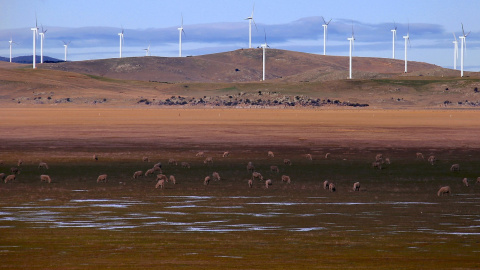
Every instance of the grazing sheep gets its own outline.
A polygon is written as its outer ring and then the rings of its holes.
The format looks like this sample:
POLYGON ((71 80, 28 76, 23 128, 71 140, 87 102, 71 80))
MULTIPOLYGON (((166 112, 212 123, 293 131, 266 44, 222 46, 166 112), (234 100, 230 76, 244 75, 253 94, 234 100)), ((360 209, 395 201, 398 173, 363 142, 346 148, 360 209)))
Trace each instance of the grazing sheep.
POLYGON ((204 155, 204 152, 198 152, 196 155, 196 157, 204 157, 205 153, 204 155))
POLYGON ((248 183, 249 188, 252 188, 253 186, 253 181, 254 180, 250 179, 249 178, 248 183))
POLYGON ((278 166, 275 166, 274 165, 270 166, 271 173, 272 172, 274 172, 279 173, 279 169, 278 166))
POLYGON ((174 175, 170 175, 169 177, 169 181, 171 181, 175 186, 176 182, 176 179, 174 175))
POLYGON ((10 174, 12 175, 8 175, 4 180, 5 183, 8 183, 10 181, 16 180, 16 175, 14 174, 10 174))
POLYGON ((467 188, 469 186, 468 179, 467 178, 463 178, 462 182, 467 188))
POLYGON ((40 168, 49 169, 48 165, 46 165, 48 164, 44 162, 40 162, 38 166, 39 170, 40 168))
POLYGON ((477 184, 480 183, 480 177, 478 177, 476 182, 477 184))
POLYGON ((99 175, 97 179, 97 183, 101 182, 105 182, 106 184, 107 180, 107 174, 101 174, 103 175, 99 175))
POLYGON ((213 180, 216 181, 220 181, 221 180, 220 176, 218 172, 213 172, 212 175, 213 180))
POLYGON ((41 182, 46 182, 51 183, 51 179, 49 175, 41 175, 40 178, 41 182))
POLYGON ((133 179, 137 179, 143 175, 143 171, 136 171, 133 175, 133 179))
POLYGON ((156 166, 152 168, 154 172, 162 173, 162 169, 159 167, 156 166))
POLYGON ((274 157, 274 153, 272 151, 268 151, 268 157, 272 157, 273 158, 274 157))
POLYGON ((161 162, 159 162, 155 164, 154 167, 155 169, 155 167, 162 168, 162 166, 161 162))
POLYGON ((385 158, 385 162, 387 165, 391 164, 390 159, 389 158, 385 158))
POLYGON ((334 183, 329 183, 328 189, 330 190, 328 191, 335 192, 336 190, 336 188, 334 183))
POLYGON ((23 162, 20 158, 17 163, 17 166, 20 167, 23 163, 23 162))
POLYGON ((416 158, 419 159, 425 160, 424 159, 424 157, 422 153, 418 152, 416 154, 416 158))
POLYGON ((460 171, 460 167, 459 164, 453 164, 450 169, 450 171, 454 172, 455 171, 460 171))
POLYGON ((186 168, 190 168, 191 167, 190 163, 186 162, 181 162, 181 167, 186 168))
POLYGON ((142 158, 143 162, 150 162, 149 158, 145 156, 142 158))
POLYGON ((14 174, 20 174, 20 172, 18 168, 16 167, 11 167, 10 170, 11 173, 14 174))
POLYGON ((375 168, 379 169, 380 171, 382 168, 382 163, 378 161, 374 161, 372 164, 372 167, 375 168))
POLYGON ((377 154, 375 158, 376 161, 380 161, 383 160, 383 154, 377 154))
POLYGON ((252 179, 255 180, 253 179, 258 178, 259 180, 263 180, 263 175, 262 177, 261 173, 257 172, 253 172, 252 175, 252 179))
POLYGON ((204 180, 204 185, 208 185, 210 181, 211 177, 210 179, 210 176, 206 176, 204 180))
POLYGON ((328 189, 329 185, 329 181, 327 180, 325 180, 323 184, 323 188, 326 189, 328 189))
POLYGON ((311 160, 313 160, 313 158, 311 154, 307 154, 305 155, 306 159, 311 160))
POLYGON ((158 174, 156 178, 157 182, 159 180, 165 180, 163 181, 168 182, 168 177, 167 179, 166 175, 162 174, 158 174))
POLYGON ((353 185, 353 191, 359 191, 360 189, 360 183, 359 182, 355 182, 353 185))
POLYGON ((171 165, 176 165, 174 166, 178 165, 177 161, 175 159, 171 158, 170 160, 169 158, 168 164, 171 165))
POLYGON ((160 187, 162 189, 164 188, 165 180, 163 179, 159 179, 161 180, 158 180, 155 186, 156 189, 160 187))
POLYGON ((284 164, 286 165, 290 165, 291 167, 292 164, 290 160, 288 159, 284 159, 284 164))
POLYGON ((255 168, 252 162, 248 162, 247 167, 247 171, 252 172, 256 169, 255 168))
POLYGON ((325 159, 329 159, 328 158, 330 154, 331 153, 326 153, 325 155, 325 159))
POLYGON ((291 181, 290 177, 286 175, 282 175, 281 180, 282 178, 282 182, 286 182, 288 184, 292 183, 291 182, 291 181))
POLYGON ((434 155, 430 155, 432 156, 429 156, 428 161, 431 165, 434 165, 436 162, 436 157, 434 155))
POLYGON ((6 175, 5 173, 0 173, 0 180, 3 181, 5 179, 6 175))
POLYGON ((98 156, 95 154, 94 153, 93 158, 95 161, 98 161, 98 156))
POLYGON ((145 172, 145 176, 148 176, 154 174, 155 170, 156 169, 151 168, 153 169, 149 169, 145 172))
POLYGON ((223 158, 228 157, 230 153, 227 151, 225 152, 224 152, 222 156, 223 158))
POLYGON ((271 179, 267 179, 265 182, 265 185, 267 189, 268 189, 271 184, 272 186, 272 180, 271 179))
POLYGON ((451 195, 451 190, 449 186, 444 186, 440 188, 437 193, 437 196, 441 196, 447 194, 451 195))
POLYGON ((204 160, 204 164, 213 164, 213 158, 212 157, 208 157, 204 160))

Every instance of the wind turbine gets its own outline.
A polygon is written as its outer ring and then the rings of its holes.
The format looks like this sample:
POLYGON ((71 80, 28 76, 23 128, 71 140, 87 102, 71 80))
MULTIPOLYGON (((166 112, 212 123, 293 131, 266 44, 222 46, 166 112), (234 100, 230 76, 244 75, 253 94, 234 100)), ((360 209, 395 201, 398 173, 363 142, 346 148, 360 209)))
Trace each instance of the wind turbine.
POLYGON ((31 28, 31 29, 33 32, 33 69, 36 69, 36 39, 38 35, 38 30, 37 17, 36 19, 36 24, 34 28, 31 28))
POLYGON ((265 70, 266 54, 266 48, 269 48, 268 43, 267 45, 266 32, 264 29, 265 35, 265 43, 261 45, 261 47, 263 50, 263 75, 262 80, 265 81, 265 70))
POLYGON ((118 33, 119 37, 120 47, 119 57, 122 58, 122 46, 124 42, 124 30, 122 26, 122 30, 121 33, 118 33))
POLYGON ((253 5, 253 7, 252 11, 251 16, 247 17, 245 20, 249 20, 249 48, 252 48, 252 20, 254 24, 257 31, 258 31, 258 29, 255 22, 253 18, 254 12, 254 6, 256 5, 253 5))
POLYGON ((408 29, 407 34, 408 35, 404 36, 403 37, 405 41, 405 71, 403 72, 407 73, 408 69, 407 68, 407 62, 408 64, 407 57, 407 43, 410 44, 409 33, 409 26, 408 24, 408 29))
POLYGON ((15 42, 14 42, 12 38, 11 38, 9 42, 10 56, 10 64, 12 61, 12 44, 19 44, 15 42))
POLYGON ((71 41, 68 42, 68 43, 64 41, 63 40, 65 51, 64 61, 67 62, 67 57, 68 45, 69 45, 71 41))
POLYGON ((461 39, 461 77, 464 77, 464 47, 466 53, 466 38, 470 33, 469 31, 466 35, 465 33, 463 25, 463 22, 462 25, 462 36, 458 37, 461 39))
POLYGON ((43 63, 43 46, 45 34, 47 31, 47 29, 44 30, 43 28, 43 24, 42 27, 41 25, 42 31, 39 33, 41 41, 41 63, 43 63))
POLYGON ((352 79, 352 49, 353 51, 355 36, 354 38, 353 24, 352 27, 352 36, 349 38, 346 39, 350 41, 349 62, 349 79, 352 79))
POLYGON ((454 47, 454 70, 458 69, 457 68, 458 51, 458 41, 455 35, 455 33, 453 33, 454 38, 455 40, 453 41, 454 47))
POLYGON ((146 55, 144 56, 150 56, 150 43, 146 49, 142 49, 146 51, 146 55))
POLYGON ((182 57, 182 33, 186 36, 183 26, 183 15, 182 13, 181 20, 181 27, 178 28, 179 32, 179 57, 182 57))
POLYGON ((397 27, 394 21, 394 29, 391 30, 393 37, 392 39, 393 53, 392 59, 395 59, 395 43, 397 35, 396 30, 397 32, 397 27))
POLYGON ((323 43, 324 51, 324 55, 326 55, 326 40, 328 33, 328 29, 327 31, 328 25, 331 21, 333 19, 330 19, 327 23, 325 20, 323 16, 322 15, 322 19, 324 23, 323 26, 322 24, 324 31, 324 45, 323 43))

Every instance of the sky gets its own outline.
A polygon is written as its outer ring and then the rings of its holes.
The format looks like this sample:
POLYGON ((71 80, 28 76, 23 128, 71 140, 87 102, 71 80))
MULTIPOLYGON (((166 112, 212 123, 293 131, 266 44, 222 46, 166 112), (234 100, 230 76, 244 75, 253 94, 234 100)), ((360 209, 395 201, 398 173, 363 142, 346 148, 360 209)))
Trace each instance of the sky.
MULTIPOLYGON (((119 57, 119 32, 124 29, 123 57, 144 56, 146 48, 150 45, 150 55, 173 57, 178 55, 179 28, 183 17, 185 34, 182 38, 182 56, 224 52, 248 47, 248 21, 244 19, 251 15, 253 7, 255 24, 252 33, 252 46, 256 47, 265 42, 265 35, 269 47, 318 54, 323 54, 323 16, 327 21, 333 19, 328 27, 327 54, 347 56, 350 52, 347 38, 351 36, 353 27, 355 38, 354 56, 392 58, 392 30, 397 25, 397 37, 395 43, 395 59, 404 59, 405 45, 403 37, 409 32, 408 60, 426 62, 453 69, 454 57, 453 31, 458 39, 462 32, 461 22, 467 33, 471 31, 467 38, 467 49, 465 55, 465 70, 480 71, 480 25, 478 20, 479 0, 436 1, 432 0, 398 0, 394 1, 376 0, 337 0, 333 1, 291 0, 201 0, 166 1, 142 0, 81 0, 0 0, 0 56, 9 57, 9 40, 16 42, 12 49, 12 56, 31 55, 33 34, 30 28, 35 26, 35 17, 40 28, 46 29, 44 45, 44 55, 64 59, 64 42, 70 42, 68 49, 68 61, 110 58, 119 57)), ((460 43, 457 69, 460 64, 460 43)), ((37 41, 37 55, 41 47, 37 41)))

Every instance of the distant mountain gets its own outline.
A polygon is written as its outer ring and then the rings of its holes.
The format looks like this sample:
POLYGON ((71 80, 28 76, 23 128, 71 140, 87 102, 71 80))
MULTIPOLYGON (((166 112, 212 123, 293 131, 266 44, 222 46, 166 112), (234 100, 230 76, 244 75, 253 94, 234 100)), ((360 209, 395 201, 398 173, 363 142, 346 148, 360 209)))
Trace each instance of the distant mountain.
MULTIPOLYGON (((33 57, 31 56, 18 56, 12 58, 12 62, 16 63, 27 64, 32 64, 33 60, 33 57)), ((52 63, 65 62, 62 60, 47 56, 44 56, 44 63, 52 63)), ((11 60, 7 57, 0 57, 0 61, 10 62, 9 61, 11 60)), ((36 56, 36 62, 39 63, 40 63, 40 56, 36 56)))

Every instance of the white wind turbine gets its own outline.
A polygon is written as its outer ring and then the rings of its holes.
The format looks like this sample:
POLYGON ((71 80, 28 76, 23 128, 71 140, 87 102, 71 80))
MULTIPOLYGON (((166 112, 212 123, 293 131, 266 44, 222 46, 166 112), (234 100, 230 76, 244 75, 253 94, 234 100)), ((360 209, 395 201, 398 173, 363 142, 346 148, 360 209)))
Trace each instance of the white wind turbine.
POLYGON ((326 41, 328 33, 328 26, 332 19, 330 19, 327 23, 323 16, 322 15, 322 19, 324 23, 323 26, 322 24, 324 31, 324 40, 323 44, 324 50, 324 55, 326 55, 326 41))
POLYGON ((31 29, 33 32, 33 69, 37 68, 36 67, 36 39, 38 35, 38 30, 37 18, 36 20, 36 24, 34 28, 31 28, 31 29))
POLYGON ((263 73, 262 80, 265 81, 265 71, 266 55, 266 48, 269 48, 268 43, 267 45, 266 32, 264 29, 265 35, 265 43, 260 45, 263 50, 263 73))
POLYGON ((64 61, 67 62, 67 57, 68 45, 69 45, 71 41, 68 42, 68 43, 64 41, 63 40, 65 52, 63 53, 65 53, 64 57, 64 61))
POLYGON ((248 17, 244 20, 249 20, 249 48, 252 48, 252 22, 253 22, 257 31, 258 31, 258 29, 255 22, 253 18, 254 12, 254 6, 255 6, 254 4, 252 11, 251 16, 248 17))
POLYGON ((183 15, 182 13, 181 20, 181 27, 178 28, 179 32, 179 57, 182 57, 182 33, 186 36, 183 26, 183 15))
POLYGON ((462 36, 458 37, 461 39, 461 77, 464 77, 464 47, 466 53, 466 38, 470 33, 470 32, 466 34, 465 33, 463 25, 463 22, 462 25, 462 36))
POLYGON ((453 33, 454 39, 453 43, 454 45, 454 70, 458 69, 457 68, 458 51, 458 41, 455 35, 455 33, 453 33))
POLYGON ((45 35, 45 34, 47 31, 47 29, 43 30, 43 25, 41 26, 42 30, 39 34, 40 35, 41 47, 41 57, 40 59, 42 64, 43 62, 43 46, 45 35))
POLYGON ((395 59, 395 43, 397 35, 396 30, 397 32, 397 27, 394 21, 394 29, 391 30, 393 37, 392 39, 393 53, 392 59, 395 59))
POLYGON ((147 48, 142 50, 146 51, 146 55, 144 56, 150 56, 150 43, 147 48))
POLYGON ((408 29, 407 34, 408 35, 404 36, 403 37, 405 41, 405 71, 403 72, 407 73, 408 69, 407 68, 407 62, 408 64, 407 57, 407 43, 410 44, 409 31, 409 26, 408 24, 408 29))
POLYGON ((119 37, 119 43, 120 43, 119 48, 120 52, 119 50, 119 58, 122 58, 122 46, 124 42, 124 30, 122 26, 122 30, 121 33, 118 33, 119 37))
POLYGON ((350 41, 349 62, 349 79, 352 79, 352 53, 354 46, 354 41, 355 39, 354 35, 353 26, 352 27, 352 36, 349 38, 346 39, 350 41))
POLYGON ((10 56, 10 64, 12 61, 12 44, 19 44, 15 42, 14 42, 12 38, 12 36, 9 42, 10 56))

